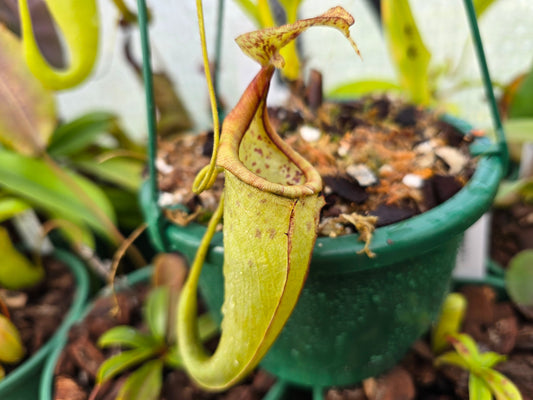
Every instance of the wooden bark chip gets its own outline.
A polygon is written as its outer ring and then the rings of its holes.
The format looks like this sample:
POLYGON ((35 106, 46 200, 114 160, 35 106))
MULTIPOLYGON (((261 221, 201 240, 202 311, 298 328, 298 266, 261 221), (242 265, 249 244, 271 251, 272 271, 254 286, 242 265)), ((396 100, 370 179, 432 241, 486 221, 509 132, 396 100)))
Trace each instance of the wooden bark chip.
MULTIPOLYGON (((281 139, 271 126, 266 111, 266 99, 273 71, 285 64, 278 51, 309 27, 317 25, 334 27, 342 31, 357 51, 357 47, 349 36, 349 27, 355 21, 342 7, 335 7, 319 17, 298 21, 294 24, 257 31, 238 37, 237 42, 243 51, 262 65, 261 70, 247 88, 239 102, 224 121, 216 162, 218 170, 223 169, 225 174, 225 186, 221 202, 210 223, 198 251, 180 300, 177 326, 179 346, 184 365, 191 376, 199 385, 208 390, 222 390, 236 383, 252 371, 266 353, 282 329, 295 306, 306 277, 316 237, 320 211, 325 201, 319 194, 322 188, 321 176, 312 166, 281 139), (208 354, 197 337, 196 300, 198 280, 211 238, 222 215, 224 219, 224 267, 225 293, 221 339, 213 355, 208 354)), ((200 180, 213 182, 212 177, 205 177, 205 170, 200 180)))

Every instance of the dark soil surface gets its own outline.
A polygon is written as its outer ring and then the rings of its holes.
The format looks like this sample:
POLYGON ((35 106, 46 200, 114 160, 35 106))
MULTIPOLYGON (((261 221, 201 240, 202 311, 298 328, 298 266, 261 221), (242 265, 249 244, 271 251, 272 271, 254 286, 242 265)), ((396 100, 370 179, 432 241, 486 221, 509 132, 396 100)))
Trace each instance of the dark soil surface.
MULTIPOLYGON (((298 99, 290 102, 291 108, 268 109, 273 127, 289 144, 315 166, 323 178, 326 204, 322 211, 319 236, 335 236, 354 232, 355 228, 339 216, 353 214, 377 216, 377 226, 388 225, 424 212, 447 200, 463 187, 474 171, 475 161, 469 157, 468 145, 474 138, 462 134, 449 124, 440 120, 436 114, 423 109, 384 97, 374 98, 369 97, 346 103, 324 102, 314 113, 298 99)), ((162 205, 184 204, 190 211, 190 215, 169 211, 167 215, 177 224, 185 224, 192 219, 205 221, 216 207, 223 185, 223 177, 219 178, 213 188, 197 196, 191 192, 192 183, 198 171, 208 164, 212 149, 212 135, 201 134, 178 137, 160 142, 157 163, 162 205)))
MULTIPOLYGON (((75 289, 75 279, 67 266, 55 259, 47 257, 42 260, 46 271, 45 280, 33 289, 22 291, 16 291, 0 288, 0 296, 7 305, 12 321, 19 331, 27 352, 25 358, 27 359, 42 347, 55 332, 68 311, 72 302, 75 289)), ((7 374, 18 365, 5 365, 7 374)))

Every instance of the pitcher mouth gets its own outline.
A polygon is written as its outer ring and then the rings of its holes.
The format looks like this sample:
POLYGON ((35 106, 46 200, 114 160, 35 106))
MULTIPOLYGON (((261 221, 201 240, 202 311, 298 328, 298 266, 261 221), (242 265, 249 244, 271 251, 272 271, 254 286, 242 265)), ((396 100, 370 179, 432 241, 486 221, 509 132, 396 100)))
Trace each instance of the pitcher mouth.
MULTIPOLYGON (((266 97, 271 78, 275 68, 271 66, 265 66, 250 84, 245 96, 238 103, 247 103, 248 107, 237 107, 227 116, 222 129, 217 165, 228 171, 244 182, 260 190, 265 191, 288 198, 298 198, 319 193, 322 189, 322 179, 320 175, 311 164, 282 140, 271 125, 266 108, 266 97), (241 147, 246 136, 253 124, 261 124, 260 129, 264 134, 263 138, 258 138, 258 143, 265 139, 272 142, 272 157, 284 159, 290 172, 271 174, 265 172, 269 168, 268 157, 264 157, 266 168, 254 167, 256 161, 250 162, 241 159, 241 147)), ((257 152, 262 152, 263 148, 253 148, 257 152)))

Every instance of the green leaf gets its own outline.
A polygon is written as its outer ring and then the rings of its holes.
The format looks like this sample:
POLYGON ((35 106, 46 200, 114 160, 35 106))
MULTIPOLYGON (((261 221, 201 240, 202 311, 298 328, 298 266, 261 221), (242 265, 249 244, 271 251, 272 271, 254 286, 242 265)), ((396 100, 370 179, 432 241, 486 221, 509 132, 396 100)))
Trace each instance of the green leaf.
POLYGON ((258 27, 262 27, 261 24, 261 18, 258 9, 257 5, 255 4, 250 0, 234 0, 240 7, 255 23, 258 27))
POLYGON ((485 383, 482 379, 478 377, 474 374, 470 374, 469 377, 468 387, 469 391, 469 400, 492 400, 492 394, 489 387, 485 383))
POLYGON ((431 56, 422 39, 410 8, 409 0, 382 0, 382 22, 388 47, 399 78, 400 85, 407 93, 413 102, 424 105, 428 105, 431 100, 431 95, 429 86, 428 71, 431 56))
POLYGON ((111 357, 102 363, 98 371, 96 379, 98 385, 102 384, 132 367, 141 363, 157 354, 158 349, 152 348, 135 348, 137 349, 128 350, 111 357))
POLYGON ((160 360, 153 360, 148 362, 147 362, 129 376, 117 395, 116 400, 159 400, 162 386, 162 380, 163 362, 160 360))
POLYGON ((165 340, 169 314, 169 288, 165 286, 161 286, 153 289, 149 293, 144 307, 145 320, 154 338, 161 341, 165 340))
POLYGON ((337 87, 328 92, 328 97, 336 99, 352 99, 359 96, 370 93, 389 91, 398 91, 402 88, 396 83, 380 80, 368 80, 366 81, 359 81, 347 83, 337 87))
POLYGON ((172 368, 178 369, 182 369, 183 367, 183 362, 180 356, 178 347, 177 346, 173 346, 165 353, 164 358, 164 364, 172 368))
POLYGON ((146 164, 140 160, 120 157, 114 157, 102 162, 86 156, 82 156, 74 159, 74 165, 81 170, 99 178, 104 181, 115 184, 136 193, 139 189, 142 181, 142 172, 146 164))
POLYGON ((110 329, 101 336, 98 341, 98 346, 103 348, 113 346, 120 346, 133 348, 152 347, 159 346, 160 342, 157 341, 149 335, 140 332, 136 329, 130 326, 125 325, 123 326, 117 326, 110 329))
POLYGON ((435 365, 448 364, 454 365, 468 371, 470 367, 467 361, 460 355, 456 352, 451 351, 445 353, 441 355, 435 359, 435 365))
POLYGON ((0 263, 0 286, 8 289, 17 290, 33 287, 44 278, 45 272, 42 266, 33 264, 14 247, 7 231, 4 227, 0 226, 0 252, 2 261, 0 263))
POLYGON ((1 314, 0 315, 0 362, 12 364, 20 361, 24 356, 26 352, 20 336, 19 332, 13 323, 8 318, 1 314))
POLYGON ((10 192, 15 193, 44 210, 53 213, 61 218, 77 223, 85 223, 107 238, 110 234, 103 217, 113 221, 115 220, 114 212, 109 201, 100 189, 90 181, 78 175, 62 170, 73 182, 64 180, 60 173, 42 160, 23 156, 0 148, 0 185, 10 192), (91 206, 86 203, 90 202, 91 206))
POLYGON ((101 188, 111 203, 116 213, 117 224, 123 229, 131 231, 141 225, 144 221, 144 219, 141 211, 136 193, 132 193, 131 191, 111 186, 101 186, 101 188))
POLYGON ((506 272, 505 281, 507 290, 512 300, 519 305, 524 306, 533 306, 533 250, 530 249, 522 251, 513 257, 506 272))
POLYGON ((513 119, 516 118, 520 118, 533 117, 533 67, 525 78, 520 84, 513 97, 510 104, 509 111, 509 118, 513 119))
POLYGON ((467 334, 450 334, 448 337, 450 342, 459 355, 465 359, 469 364, 471 368, 481 367, 481 363, 479 350, 477 344, 472 337, 467 334))
POLYGON ((20 213, 30 208, 31 208, 29 204, 17 198, 9 197, 0 198, 0 222, 7 220, 20 213))
POLYGON ((45 86, 55 90, 65 89, 75 86, 84 80, 90 73, 95 63, 98 51, 99 27, 99 18, 96 0, 86 0, 76 3, 45 0, 47 7, 55 23, 59 27, 58 31, 62 33, 65 45, 69 52, 70 65, 66 68, 57 69, 51 66, 43 56, 35 39, 33 25, 29 10, 28 0, 20 0, 18 3, 22 29, 24 52, 27 64, 33 72, 45 86))
POLYGON ((493 4, 495 0, 473 0, 473 3, 476 14, 479 19, 487 9, 493 4))
POLYGON ((36 155, 41 153, 45 148, 56 122, 54 99, 51 92, 43 88, 42 84, 35 78, 28 68, 23 57, 21 44, 16 37, 4 27, 0 25, 0 142, 22 154, 29 155, 36 155))
POLYGON ((520 392, 513 382, 503 375, 495 370, 486 368, 480 372, 479 376, 486 384, 490 389, 494 395, 497 400, 522 400, 522 396, 520 392))
POLYGON ((480 354, 480 363, 483 367, 487 368, 491 368, 497 364, 505 361, 508 358, 504 355, 503 355, 493 352, 487 352, 480 354))
POLYGON ((459 293, 451 293, 446 298, 443 304, 440 316, 436 323, 431 335, 431 343, 433 352, 438 353, 444 350, 448 344, 447 335, 459 333, 459 330, 465 315, 467 304, 465 296, 459 293))
POLYGON ((55 156, 60 156, 71 155, 82 150, 94 142, 97 137, 102 134, 107 133, 116 120, 116 115, 105 112, 94 112, 82 116, 70 122, 59 126, 53 133, 47 150, 50 155, 55 156))
POLYGON ((523 144, 527 142, 533 142, 533 112, 528 119, 527 117, 508 119, 504 124, 504 129, 506 136, 507 141, 511 143, 523 144))
POLYGON ((523 198, 527 199, 529 198, 533 198, 533 178, 527 178, 514 181, 503 181, 500 185, 496 196, 494 202, 494 206, 499 207, 509 207, 523 198))

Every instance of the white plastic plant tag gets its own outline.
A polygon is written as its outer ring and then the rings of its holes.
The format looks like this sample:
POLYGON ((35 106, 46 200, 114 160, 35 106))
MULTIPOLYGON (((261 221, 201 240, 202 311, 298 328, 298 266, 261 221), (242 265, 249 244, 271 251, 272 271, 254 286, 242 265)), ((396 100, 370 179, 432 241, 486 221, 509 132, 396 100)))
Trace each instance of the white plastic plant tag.
POLYGON ((533 177, 533 142, 528 142, 523 144, 521 155, 521 160, 519 170, 519 178, 524 178, 533 177))
POLYGON ((484 279, 486 274, 486 268, 488 256, 489 243, 490 221, 491 217, 490 213, 485 213, 481 218, 468 229, 466 231, 456 259, 456 265, 452 276, 456 278, 473 279, 484 279))
POLYGON ((33 210, 27 210, 13 217, 13 220, 15 228, 19 234, 25 246, 32 250, 36 250, 43 254, 49 254, 54 250, 52 243, 49 238, 43 235, 43 230, 40 222, 36 214, 33 210))

